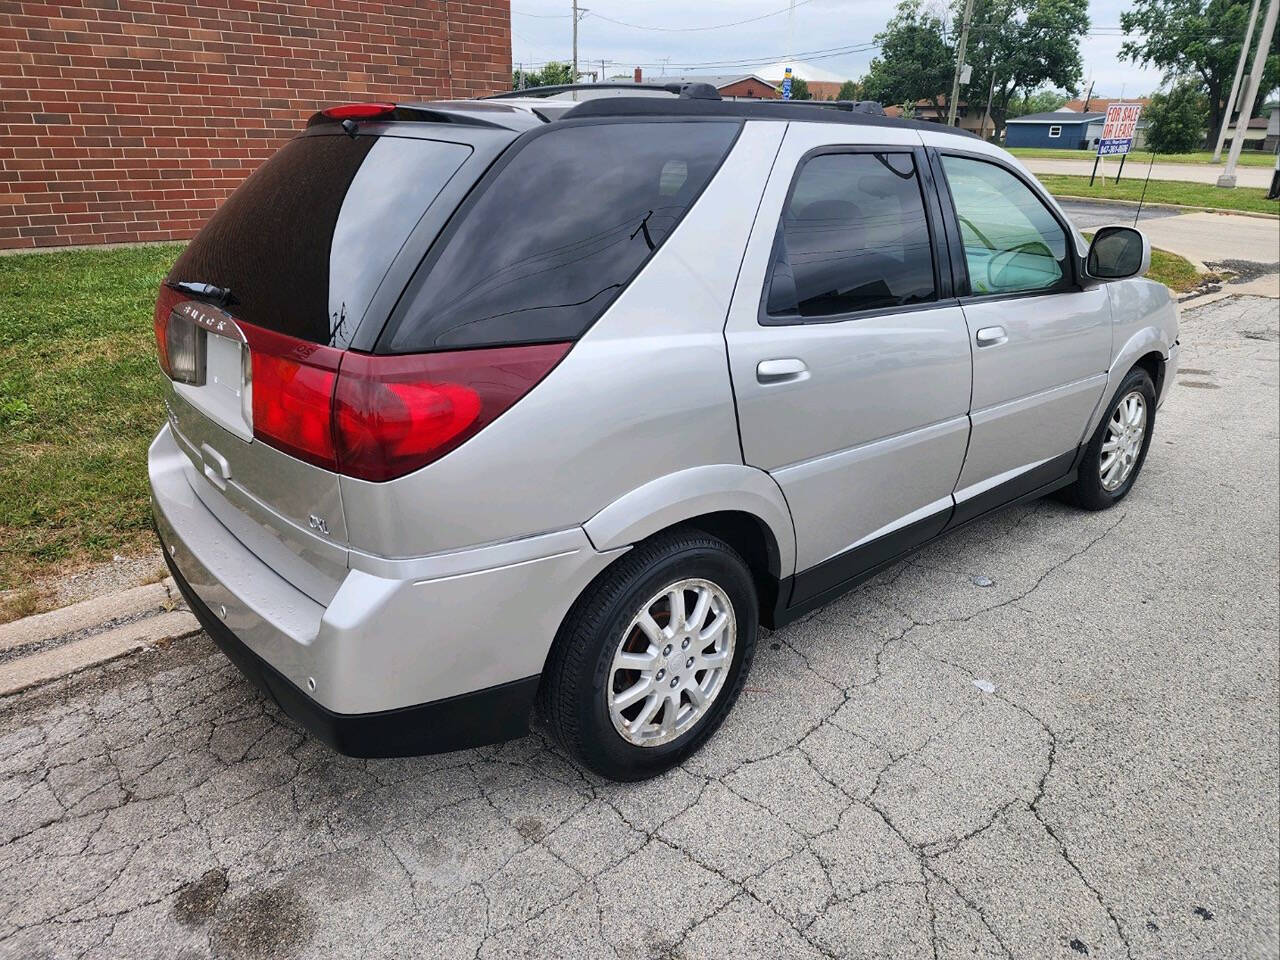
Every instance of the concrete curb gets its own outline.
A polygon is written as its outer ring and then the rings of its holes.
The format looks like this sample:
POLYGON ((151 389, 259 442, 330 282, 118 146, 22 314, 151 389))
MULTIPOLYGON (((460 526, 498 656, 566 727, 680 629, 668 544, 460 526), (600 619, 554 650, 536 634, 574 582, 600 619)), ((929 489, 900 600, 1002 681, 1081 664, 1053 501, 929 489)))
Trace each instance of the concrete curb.
POLYGON ((199 631, 199 622, 183 605, 172 579, 168 579, 95 598, 0 625, 0 698, 77 672, 86 668, 199 631))
POLYGON ((198 632, 200 627, 195 617, 187 611, 171 611, 79 639, 0 665, 0 697, 14 694, 133 652, 154 646, 159 643, 198 632))
MULTIPOLYGON (((1280 215, 1248 211, 1231 210, 1211 207, 1150 202, 1142 202, 1141 206, 1145 209, 1150 208, 1194 212, 1212 213, 1231 216, 1239 216, 1280 222, 1280 215)), ((1056 200, 1068 200, 1100 206, 1109 206, 1116 205, 1138 207, 1139 201, 1082 196, 1053 193, 1056 200)))
POLYGON ((165 580, 90 599, 50 611, 26 617, 0 625, 0 652, 45 641, 92 628, 111 621, 133 616, 171 604, 181 603, 181 599, 170 577, 165 580))

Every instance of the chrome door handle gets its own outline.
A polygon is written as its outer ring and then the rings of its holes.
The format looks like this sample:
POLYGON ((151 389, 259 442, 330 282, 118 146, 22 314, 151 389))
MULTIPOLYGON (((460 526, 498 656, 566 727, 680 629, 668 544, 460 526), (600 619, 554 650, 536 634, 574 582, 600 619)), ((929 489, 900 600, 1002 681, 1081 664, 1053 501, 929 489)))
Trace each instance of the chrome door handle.
POLYGON ((757 367, 757 381, 763 384, 768 384, 807 379, 808 371, 806 364, 798 358, 779 358, 760 361, 757 367))
POLYGON ((976 334, 976 340, 979 346, 987 346, 999 344, 1007 340, 1006 330, 1001 326, 992 326, 979 329, 976 334))

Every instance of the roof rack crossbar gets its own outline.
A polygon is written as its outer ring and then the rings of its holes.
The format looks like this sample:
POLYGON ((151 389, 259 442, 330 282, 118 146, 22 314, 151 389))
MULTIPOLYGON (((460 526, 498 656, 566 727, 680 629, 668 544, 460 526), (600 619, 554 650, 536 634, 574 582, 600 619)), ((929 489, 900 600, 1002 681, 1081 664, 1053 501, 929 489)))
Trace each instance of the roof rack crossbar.
POLYGON ((480 99, 505 99, 527 97, 548 97, 565 92, 611 90, 638 90, 667 92, 684 99, 721 100, 721 96, 716 88, 710 84, 699 82, 688 82, 657 84, 644 84, 609 82, 600 83, 582 83, 542 86, 494 94, 480 99))
POLYGON ((836 101, 816 100, 799 100, 761 99, 757 102, 769 104, 784 104, 792 106, 803 106, 824 108, 871 115, 886 115, 883 106, 880 102, 867 100, 859 101, 840 100, 836 101))

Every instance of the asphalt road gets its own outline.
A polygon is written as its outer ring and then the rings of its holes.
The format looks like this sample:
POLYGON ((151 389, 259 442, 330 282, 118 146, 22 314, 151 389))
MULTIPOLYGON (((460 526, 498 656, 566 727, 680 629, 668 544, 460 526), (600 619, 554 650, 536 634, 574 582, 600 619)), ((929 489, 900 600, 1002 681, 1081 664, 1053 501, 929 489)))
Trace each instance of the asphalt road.
POLYGON ((301 735, 240 678, 202 635, 0 701, 0 957, 568 957, 1275 958, 1279 945, 1280 776, 1278 638, 1277 300, 1236 298, 1185 311, 1182 374, 1160 417, 1149 461, 1133 495, 1113 511, 1087 515, 1049 500, 1009 511, 929 548, 804 621, 763 639, 748 689, 719 735, 682 769, 647 784, 621 786, 585 777, 539 735, 494 748, 429 758, 363 762, 340 758, 301 735))

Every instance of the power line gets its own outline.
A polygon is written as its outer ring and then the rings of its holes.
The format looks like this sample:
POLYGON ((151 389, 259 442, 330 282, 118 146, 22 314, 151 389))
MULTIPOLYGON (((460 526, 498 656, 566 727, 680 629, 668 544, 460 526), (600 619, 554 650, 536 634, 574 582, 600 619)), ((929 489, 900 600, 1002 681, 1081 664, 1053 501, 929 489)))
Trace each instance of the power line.
MULTIPOLYGON (((690 27, 670 27, 652 26, 635 24, 611 18, 596 12, 591 15, 596 18, 617 25, 633 29, 661 32, 678 33, 699 32, 722 29, 762 21, 788 12, 793 8, 787 7, 760 15, 731 22, 713 25, 690 27)), ((795 8, 812 2, 813 0, 796 0, 795 8)))

